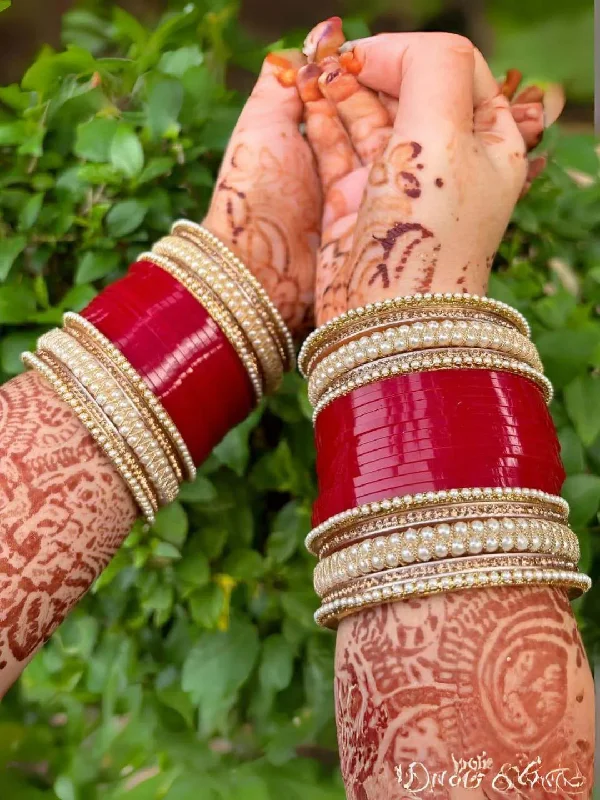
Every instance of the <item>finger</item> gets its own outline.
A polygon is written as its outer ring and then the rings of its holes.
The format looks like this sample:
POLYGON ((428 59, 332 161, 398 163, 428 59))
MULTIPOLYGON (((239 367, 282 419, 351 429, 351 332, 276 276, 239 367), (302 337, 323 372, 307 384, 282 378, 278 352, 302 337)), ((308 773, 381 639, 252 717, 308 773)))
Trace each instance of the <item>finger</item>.
POLYGON ((259 129, 283 123, 297 128, 302 118, 303 108, 295 83, 289 84, 290 76, 305 62, 302 54, 294 49, 271 54, 265 59, 257 82, 239 118, 236 129, 248 128, 259 129))
POLYGON ((396 118, 398 110, 398 99, 393 97, 389 95, 384 92, 379 92, 378 94, 380 101, 387 111, 389 117, 392 122, 396 118))
POLYGON ((352 147, 349 137, 334 107, 323 95, 319 86, 319 79, 322 70, 317 64, 311 63, 300 69, 297 81, 299 95, 305 106, 304 116, 307 137, 315 156, 324 194, 326 200, 332 185, 360 165, 358 158, 352 147))
POLYGON ((551 84, 545 88, 543 101, 544 111, 544 121, 545 127, 548 127, 558 120, 564 108, 566 99, 563 87, 559 84, 551 84))
POLYGON ((305 39, 303 48, 303 52, 309 63, 318 62, 325 58, 336 54, 345 41, 345 39, 342 28, 342 21, 340 17, 332 17, 315 26, 305 39))
POLYGON ((547 164, 547 158, 546 154, 541 156, 538 156, 529 160, 527 175, 520 197, 524 197, 530 189, 533 182, 544 170, 547 164))
POLYGON ((511 107, 511 112, 523 139, 528 150, 535 148, 540 142, 543 136, 544 128, 544 110, 541 102, 536 103, 520 104, 513 104, 511 107))
POLYGON ((522 74, 519 70, 512 68, 514 69, 508 69, 505 78, 500 84, 500 91, 507 99, 512 100, 522 80, 522 74))
POLYGON ((544 90, 534 84, 526 88, 513 98, 513 105, 525 104, 533 102, 542 102, 544 98, 544 90))
POLYGON ((396 124, 400 131, 406 126, 414 130, 415 125, 428 128, 432 125, 439 127, 440 121, 446 119, 450 125, 470 128, 473 117, 473 90, 474 48, 468 40, 460 36, 443 33, 436 34, 403 33, 399 34, 386 34, 354 42, 352 54, 361 67, 356 77, 361 84, 378 92, 384 92, 399 99, 399 107, 396 124), (448 80, 440 81, 440 75, 450 76, 448 80))
POLYGON ((392 128, 389 115, 376 93, 360 84, 355 76, 346 71, 337 60, 329 58, 323 65, 323 72, 319 79, 319 85, 323 94, 336 110, 348 134, 353 147, 364 165, 372 164, 385 148, 392 132, 392 128))

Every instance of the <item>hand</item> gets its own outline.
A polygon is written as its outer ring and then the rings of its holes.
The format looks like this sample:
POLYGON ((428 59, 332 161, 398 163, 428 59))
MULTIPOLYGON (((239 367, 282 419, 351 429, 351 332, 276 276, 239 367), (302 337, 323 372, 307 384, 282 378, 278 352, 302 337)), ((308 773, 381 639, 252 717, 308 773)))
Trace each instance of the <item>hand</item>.
MULTIPOLYGON (((350 307, 396 295, 431 291, 485 291, 492 259, 521 191, 546 162, 537 158, 528 169, 527 150, 539 142, 544 126, 543 93, 534 86, 517 96, 512 110, 509 104, 521 77, 515 70, 500 88, 481 55, 467 39, 450 34, 386 34, 354 43, 339 58, 328 56, 299 70, 298 87, 305 106, 307 134, 317 160, 324 196, 323 228, 316 283, 317 322, 323 322, 350 307)), ((308 58, 319 59, 322 41, 331 35, 332 20, 317 27, 308 40, 308 58)))
POLYGON ((270 55, 265 62, 257 83, 242 112, 225 154, 208 213, 204 224, 236 253, 260 281, 292 330, 299 333, 312 318, 315 260, 320 231, 321 193, 313 156, 307 143, 299 131, 304 108, 294 85, 295 69, 306 61, 298 51, 270 55))

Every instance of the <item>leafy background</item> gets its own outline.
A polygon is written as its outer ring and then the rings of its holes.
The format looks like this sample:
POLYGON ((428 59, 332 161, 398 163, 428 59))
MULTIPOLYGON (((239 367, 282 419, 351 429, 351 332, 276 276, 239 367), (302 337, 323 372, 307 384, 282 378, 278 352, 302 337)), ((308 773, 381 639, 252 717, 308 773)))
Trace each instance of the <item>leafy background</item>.
MULTIPOLYGON (((338 773, 332 698, 334 636, 313 626, 312 562, 302 548, 315 491, 310 413, 300 377, 289 375, 282 390, 222 442, 177 502, 162 512, 151 531, 137 525, 96 586, 27 669, 0 707, 0 773, 2 798, 56 800, 271 800, 342 800, 343 790, 338 773)), ((18 83, 0 88, 0 380, 20 372, 19 354, 68 309, 81 309, 105 283, 118 277, 135 254, 165 232, 173 217, 201 218, 226 141, 244 97, 225 87, 226 68, 243 85, 241 69, 256 70, 266 46, 237 23, 237 7, 228 0, 199 0, 148 25, 109 3, 93 3, 71 10, 62 20, 63 49, 43 48, 18 83)), ((524 63, 533 79, 563 79, 583 113, 576 124, 550 133, 544 145, 554 157, 547 173, 517 210, 498 257, 491 293, 525 311, 557 393, 552 409, 559 430, 568 477, 565 488, 583 551, 582 567, 596 577, 600 567, 596 533, 600 493, 600 325, 596 312, 600 299, 599 165, 593 137, 581 122, 591 95, 591 5, 572 2, 568 18, 557 3, 498 1, 470 23, 483 39, 494 33, 494 64, 524 63)), ((347 34, 354 37, 389 22, 387 3, 364 4, 348 2, 347 34)), ((593 589, 576 607, 591 658, 600 646, 600 590, 593 589)), ((405 25, 432 26, 444 10, 441 3, 402 4, 405 25)), ((294 31, 283 40, 299 41, 294 31)))

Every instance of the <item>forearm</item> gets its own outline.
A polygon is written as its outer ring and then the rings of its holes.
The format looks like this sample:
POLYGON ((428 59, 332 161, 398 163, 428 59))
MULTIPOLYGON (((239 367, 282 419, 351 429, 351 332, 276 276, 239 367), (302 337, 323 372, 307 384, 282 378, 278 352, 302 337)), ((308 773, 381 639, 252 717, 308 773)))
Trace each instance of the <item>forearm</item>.
POLYGON ((460 592, 378 607, 342 621, 337 637, 335 697, 342 769, 349 800, 378 800, 385 797, 416 796, 433 777, 447 771, 435 791, 435 798, 501 798, 508 794, 507 776, 524 798, 590 797, 593 775, 594 723, 593 682, 578 630, 565 593, 557 589, 508 587, 460 592), (480 756, 493 762, 484 768, 457 770, 455 762, 480 756), (529 762, 535 762, 531 770, 523 772, 529 762), (457 773, 461 781, 449 781, 457 773), (560 767, 565 772, 549 775, 560 767), (548 779, 538 783, 536 775, 548 779))
POLYGON ((67 405, 61 401, 43 378, 35 373, 27 373, 16 378, 0 388, 0 537, 3 546, 0 564, 0 693, 4 694, 36 651, 49 637, 105 567, 127 534, 137 514, 135 503, 118 473, 67 405))

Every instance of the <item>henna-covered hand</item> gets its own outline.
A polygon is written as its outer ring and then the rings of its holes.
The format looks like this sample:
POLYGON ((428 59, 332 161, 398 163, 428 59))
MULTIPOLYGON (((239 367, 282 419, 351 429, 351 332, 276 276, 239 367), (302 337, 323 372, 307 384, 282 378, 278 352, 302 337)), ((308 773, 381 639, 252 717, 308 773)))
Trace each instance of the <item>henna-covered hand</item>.
POLYGON ((263 285, 289 325, 296 332, 305 328, 312 318, 316 250, 318 246, 321 208, 321 192, 311 151, 299 128, 303 113, 303 107, 294 84, 295 70, 306 61, 298 51, 286 51, 268 56, 257 83, 239 119, 224 157, 205 225, 236 252, 263 285))
MULTIPOLYGON (((498 85, 480 53, 464 38, 449 34, 387 34, 344 45, 340 56, 331 56, 330 39, 339 39, 340 21, 335 18, 315 28, 306 52, 313 61, 298 72, 298 87, 305 104, 307 135, 317 159, 324 195, 323 233, 316 280, 317 321, 322 322, 349 307, 390 296, 430 290, 435 282, 438 291, 485 291, 491 262, 518 196, 545 164, 543 157, 527 163, 526 152, 540 141, 544 125, 543 91, 531 86, 515 97, 521 74, 512 70, 504 84, 498 85)), ((560 110, 556 99, 548 113, 555 117, 560 110)))

